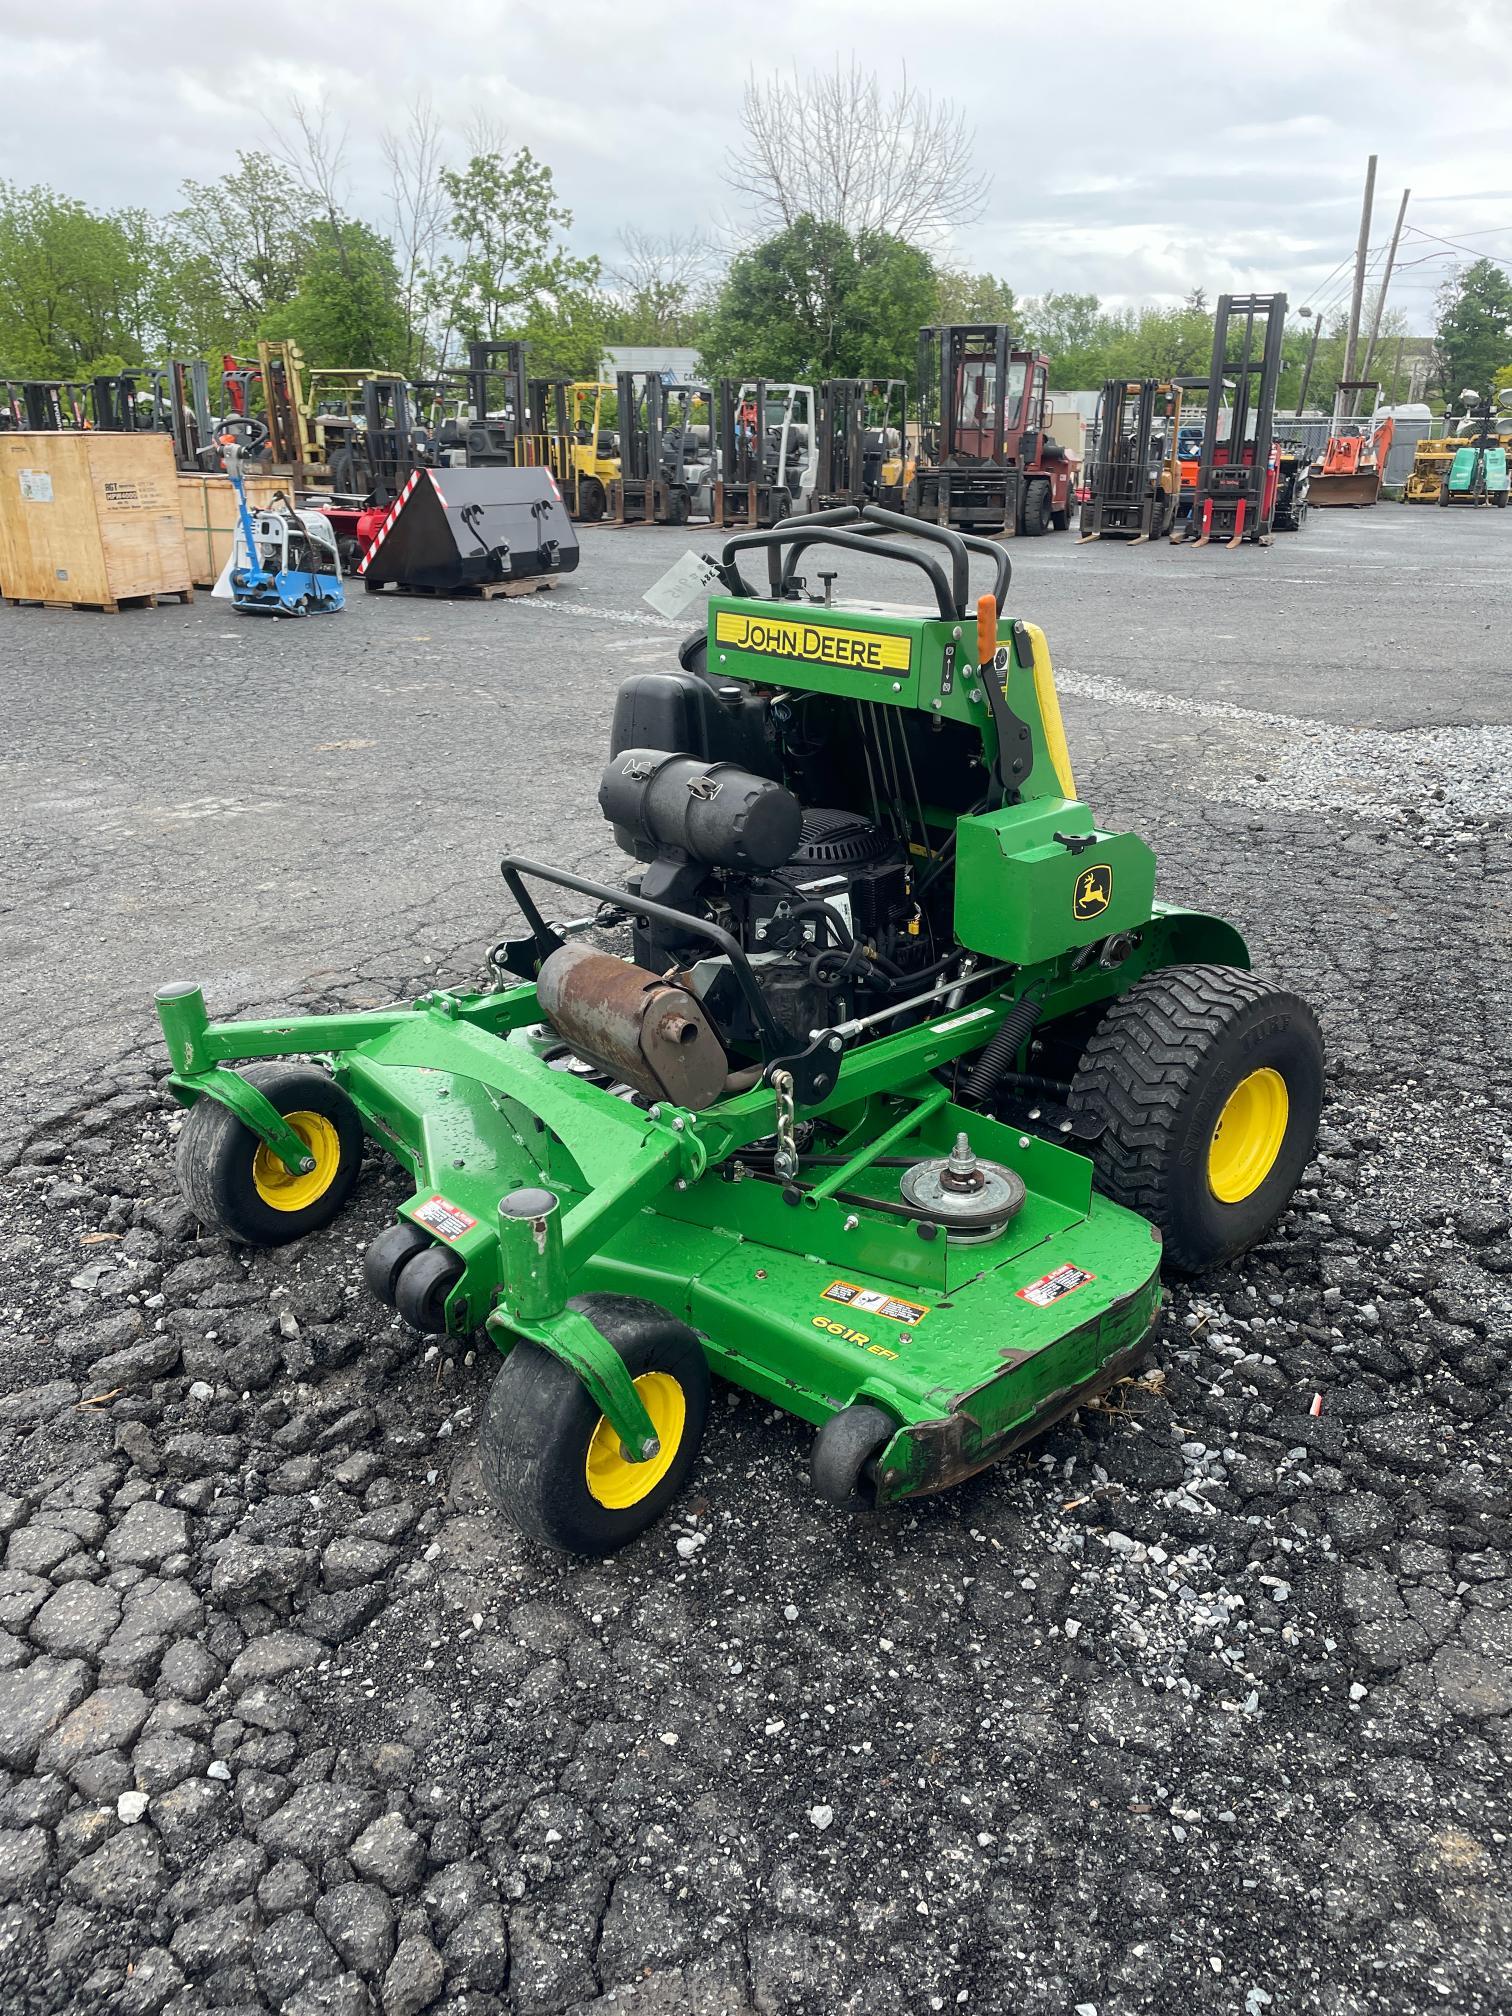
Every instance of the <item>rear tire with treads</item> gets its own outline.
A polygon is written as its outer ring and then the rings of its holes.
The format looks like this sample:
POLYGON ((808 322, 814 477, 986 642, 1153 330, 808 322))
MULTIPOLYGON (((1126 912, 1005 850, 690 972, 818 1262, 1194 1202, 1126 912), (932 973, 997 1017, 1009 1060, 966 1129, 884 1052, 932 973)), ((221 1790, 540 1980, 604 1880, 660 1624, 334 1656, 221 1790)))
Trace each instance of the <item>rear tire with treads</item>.
POLYGON ((1229 1260, 1268 1232, 1287 1203, 1313 1153, 1323 1094, 1324 1052, 1316 1019, 1304 1001, 1236 968, 1192 964, 1149 974, 1108 1008, 1089 1041, 1074 1077, 1069 1104, 1074 1119, 1088 1119, 1101 1130, 1093 1152, 1097 1185, 1107 1196, 1148 1218, 1162 1233, 1166 1262, 1179 1272, 1194 1273, 1229 1260))

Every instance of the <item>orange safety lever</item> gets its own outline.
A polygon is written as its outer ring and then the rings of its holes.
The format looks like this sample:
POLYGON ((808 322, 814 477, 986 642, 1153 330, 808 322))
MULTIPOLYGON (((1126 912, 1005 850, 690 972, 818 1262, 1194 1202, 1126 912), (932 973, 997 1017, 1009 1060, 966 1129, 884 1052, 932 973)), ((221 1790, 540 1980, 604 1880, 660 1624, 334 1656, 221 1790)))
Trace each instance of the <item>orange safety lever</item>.
POLYGON ((993 666, 997 649, 997 610, 995 598, 992 594, 984 594, 977 599, 977 641, 979 666, 984 672, 993 666))

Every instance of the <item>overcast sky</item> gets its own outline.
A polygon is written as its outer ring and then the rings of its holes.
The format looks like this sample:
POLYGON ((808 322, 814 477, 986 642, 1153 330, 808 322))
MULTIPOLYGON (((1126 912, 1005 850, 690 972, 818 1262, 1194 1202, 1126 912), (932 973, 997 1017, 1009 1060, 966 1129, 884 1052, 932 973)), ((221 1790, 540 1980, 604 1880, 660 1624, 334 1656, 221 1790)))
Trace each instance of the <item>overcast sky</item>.
POLYGON ((958 100, 977 127, 977 160, 994 178, 986 214, 950 248, 960 263, 998 273, 1022 295, 1057 288, 1096 292, 1108 301, 1174 300, 1189 290, 1286 289, 1293 305, 1337 302, 1349 275, 1326 276, 1352 254, 1366 155, 1380 155, 1373 243, 1383 251, 1403 186, 1414 191, 1393 300, 1417 330, 1431 325, 1433 293, 1452 262, 1484 251, 1512 260, 1512 0, 1283 0, 1179 10, 1087 0, 1075 9, 988 0, 572 0, 570 6, 453 0, 421 10, 376 0, 260 0, 253 9, 160 1, 57 0, 46 8, 0 0, 0 176, 51 185, 95 204, 172 209, 182 178, 213 179, 242 150, 264 146, 292 91, 324 91, 349 130, 351 208, 382 225, 387 198, 378 135, 419 87, 460 130, 480 110, 548 162, 577 221, 572 243, 612 262, 621 228, 727 230, 739 221, 720 173, 747 71, 857 59, 891 76, 904 56, 917 83, 958 100))

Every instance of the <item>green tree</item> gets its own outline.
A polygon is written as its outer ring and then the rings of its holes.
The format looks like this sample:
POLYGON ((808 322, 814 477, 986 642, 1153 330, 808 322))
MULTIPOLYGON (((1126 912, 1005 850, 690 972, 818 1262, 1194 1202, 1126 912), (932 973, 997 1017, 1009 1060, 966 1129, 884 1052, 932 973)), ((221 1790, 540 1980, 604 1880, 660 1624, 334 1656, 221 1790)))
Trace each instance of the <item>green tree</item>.
POLYGON ((0 356, 7 368, 23 375, 74 375, 146 361, 180 334, 184 315, 182 276, 173 249, 149 215, 137 209, 102 214, 44 187, 25 188, 0 182, 0 356))
POLYGON ((1481 258, 1446 283, 1438 296, 1437 345, 1440 384, 1447 400, 1457 402, 1462 391, 1471 388, 1483 396, 1500 371, 1512 358, 1512 278, 1494 261, 1481 258))
POLYGON ((616 339, 610 335, 611 309, 602 296, 590 288, 564 290, 550 296, 536 296, 518 328, 529 346, 529 358, 532 374, 579 379, 598 378, 606 343, 616 339))
POLYGON ((1007 324, 1016 331, 1022 312, 1013 290, 1007 282, 987 273, 973 274, 963 269, 942 268, 937 271, 937 300, 933 318, 940 323, 983 324, 1007 324))
POLYGON ((405 318, 399 294, 399 277, 391 243, 368 226, 352 219, 320 220, 312 227, 297 290, 290 302, 265 314, 257 329, 261 337, 296 341, 311 367, 392 369, 403 360, 406 338, 405 318))
POLYGON ((843 226, 802 215, 788 228, 735 259, 711 311, 701 345, 701 364, 706 374, 810 380, 832 375, 913 377, 918 328, 930 320, 937 300, 936 277, 927 255, 888 234, 865 232, 853 236, 843 226))
POLYGON ((1110 326, 1097 295, 1054 291, 1022 303, 1021 316, 1028 339, 1050 357, 1052 379, 1061 389, 1084 389, 1099 385, 1108 375, 1110 326))
POLYGON ((267 154, 238 152, 237 168, 207 185, 188 180, 181 186, 186 202, 170 221, 185 258, 199 265, 227 328, 249 334, 269 311, 287 305, 298 291, 320 209, 317 202, 289 169, 267 154))
POLYGON ((460 248, 437 262, 436 287, 444 309, 443 363, 452 336, 496 340, 547 308, 560 308, 562 302, 594 292, 601 268, 596 258, 574 258, 559 238, 572 224, 572 213, 558 202, 551 169, 523 147, 508 158, 496 150, 473 155, 465 170, 442 169, 439 180, 451 207, 451 226, 460 248))

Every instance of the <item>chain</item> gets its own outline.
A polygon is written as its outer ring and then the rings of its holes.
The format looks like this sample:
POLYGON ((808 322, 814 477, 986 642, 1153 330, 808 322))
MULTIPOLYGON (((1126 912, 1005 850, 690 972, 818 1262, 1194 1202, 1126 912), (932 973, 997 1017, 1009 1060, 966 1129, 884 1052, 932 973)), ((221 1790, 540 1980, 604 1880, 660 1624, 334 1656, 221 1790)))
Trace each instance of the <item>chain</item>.
POLYGON ((776 1130, 778 1146, 774 1158, 774 1172, 786 1181, 794 1180, 799 1172, 799 1161, 795 1132, 794 1083, 791 1073, 783 1068, 773 1072, 771 1081, 776 1098, 776 1130))

